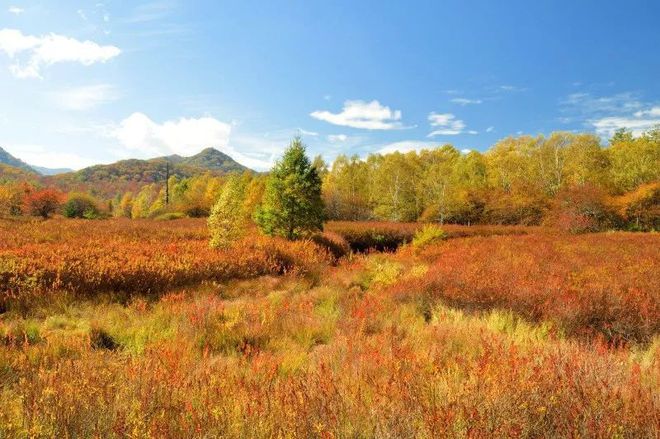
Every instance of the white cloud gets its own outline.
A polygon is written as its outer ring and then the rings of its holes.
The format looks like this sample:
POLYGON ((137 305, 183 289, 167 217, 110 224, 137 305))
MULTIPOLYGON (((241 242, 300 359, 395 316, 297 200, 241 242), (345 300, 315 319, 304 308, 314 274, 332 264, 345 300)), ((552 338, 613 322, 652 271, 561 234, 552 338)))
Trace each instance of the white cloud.
POLYGON ((19 15, 23 13, 25 10, 22 8, 15 6, 10 6, 7 11, 15 15, 19 15))
POLYGON ((479 99, 456 98, 454 98, 450 100, 452 101, 450 102, 455 103, 463 106, 475 104, 481 104, 483 101, 479 99))
POLYGON ((635 94, 628 92, 615 94, 610 96, 594 96, 589 93, 574 93, 569 95, 560 101, 561 110, 565 113, 574 114, 583 117, 589 117, 628 113, 634 111, 638 110, 644 106, 635 94))
POLYGON ((437 128, 426 137, 433 137, 439 135, 457 135, 463 133, 466 126, 462 120, 456 118, 454 114, 448 113, 439 114, 434 112, 431 112, 428 117, 431 126, 437 128))
POLYGON ((489 132, 493 132, 495 128, 493 127, 495 126, 489 126, 486 130, 486 132, 491 133, 489 132))
POLYGON ((345 142, 348 138, 348 136, 343 134, 340 134, 336 135, 328 135, 327 138, 329 142, 334 143, 341 143, 345 142))
POLYGON ((660 106, 656 106, 648 110, 644 110, 638 111, 634 113, 634 116, 638 118, 647 117, 660 117, 660 106))
POLYGON ((81 41, 68 37, 51 33, 47 35, 38 37, 29 35, 24 35, 21 31, 13 29, 1 29, 0 34, 0 51, 4 51, 7 55, 16 61, 10 67, 11 72, 18 78, 40 78, 42 67, 64 62, 76 62, 86 66, 98 63, 103 63, 119 55, 122 51, 113 45, 103 46, 91 41, 81 41), (22 53, 24 59, 18 59, 22 53))
POLYGON ((120 122, 119 126, 111 131, 112 136, 119 140, 124 147, 131 150, 152 155, 158 155, 179 154, 185 156, 194 155, 204 148, 211 147, 226 150, 231 129, 231 125, 210 117, 192 118, 182 118, 158 124, 143 113, 136 112, 120 122))
POLYGON ((594 96, 589 93, 573 93, 560 101, 560 108, 563 113, 569 115, 560 118, 561 121, 567 123, 575 121, 581 122, 586 126, 593 128, 597 134, 603 137, 611 137, 617 129, 627 128, 636 136, 660 124, 660 105, 643 102, 636 93, 624 92, 606 96, 594 96))
POLYGON ((590 121, 598 134, 604 137, 610 137, 619 129, 624 128, 629 129, 636 137, 648 130, 660 125, 660 106, 656 106, 646 110, 641 110, 636 112, 631 116, 610 116, 590 121))
POLYGON ((349 100, 344 103, 343 110, 339 113, 333 113, 326 111, 314 111, 309 115, 315 118, 335 125, 374 130, 387 130, 403 128, 400 121, 402 114, 400 110, 392 110, 388 107, 382 105, 376 100, 369 102, 358 100, 349 100))
POLYGON ((469 149, 461 149, 460 153, 461 152, 463 154, 468 154, 473 150, 469 149))
POLYGON ((119 96, 116 88, 108 84, 100 84, 96 85, 84 86, 69 88, 50 94, 60 107, 69 110, 81 111, 91 109, 103 104, 115 101, 119 96))
POLYGON ((413 151, 419 151, 423 149, 430 149, 434 146, 428 142, 424 141, 410 140, 405 141, 401 141, 388 144, 383 146, 375 152, 379 154, 387 154, 395 152, 407 153, 413 151))
POLYGON ((319 134, 318 132, 308 131, 301 128, 299 128, 298 131, 301 135, 312 136, 318 136, 319 134))

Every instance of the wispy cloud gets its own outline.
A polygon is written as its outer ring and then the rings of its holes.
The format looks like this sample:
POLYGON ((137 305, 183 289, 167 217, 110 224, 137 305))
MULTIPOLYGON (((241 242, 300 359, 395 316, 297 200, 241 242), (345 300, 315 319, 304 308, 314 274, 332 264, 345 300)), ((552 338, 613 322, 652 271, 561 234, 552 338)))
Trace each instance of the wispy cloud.
POLYGON ((382 105, 376 100, 369 102, 358 100, 349 100, 344 103, 342 111, 338 113, 332 113, 328 111, 315 111, 309 114, 312 117, 335 125, 374 130, 390 130, 403 128, 401 121, 402 114, 400 110, 392 110, 387 106, 382 105))
POLYGON ((525 87, 517 86, 516 85, 504 84, 505 85, 500 85, 496 87, 496 91, 497 90, 501 92, 521 92, 529 90, 525 87))
POLYGON ((660 105, 646 110, 637 111, 632 116, 613 116, 597 119, 590 122, 593 126, 598 134, 604 137, 610 137, 618 130, 624 128, 630 130, 633 134, 637 136, 648 130, 660 125, 660 105))
POLYGON ((480 104, 483 102, 481 99, 476 99, 458 98, 454 98, 450 100, 453 103, 455 103, 462 106, 480 104))
POLYGON ((444 113, 440 114, 433 112, 428 115, 428 117, 431 127, 436 128, 426 137, 434 137, 440 135, 457 135, 465 133, 472 134, 477 134, 477 132, 473 130, 465 131, 466 125, 464 121, 456 118, 455 114, 449 113, 444 113))
POLYGON ((26 11, 23 8, 15 6, 10 6, 7 11, 15 15, 19 15, 26 11))
POLYGON ((629 92, 620 93, 608 96, 595 96, 589 93, 583 92, 569 94, 567 97, 560 100, 560 107, 563 113, 590 117, 633 112, 639 110, 644 106, 640 100, 637 94, 629 92))
POLYGON ((609 137, 618 129, 627 128, 637 135, 660 124, 660 105, 643 102, 638 94, 630 92, 619 93, 607 96, 595 96, 589 93, 572 93, 560 101, 560 110, 563 115, 559 120, 565 123, 578 122, 593 129, 602 137, 609 137))
POLYGON ((119 94, 116 88, 109 84, 98 84, 92 85, 67 88, 50 94, 56 104, 67 110, 81 111, 90 110, 100 105, 114 101, 119 98, 119 94))
POLYGON ((493 132, 495 128, 494 126, 489 126, 485 131, 488 133, 493 132))
POLYGON ((175 1, 152 1, 154 2, 145 3, 137 6, 133 9, 131 14, 124 21, 127 23, 143 23, 160 20, 167 17, 176 6, 175 1))
POLYGON ((419 151, 425 149, 431 149, 435 145, 428 141, 409 140, 405 140, 387 144, 380 147, 376 152, 379 154, 387 154, 395 152, 407 153, 413 151, 419 151))
POLYGON ((18 78, 40 78, 42 67, 65 62, 74 62, 87 66, 97 63, 103 63, 119 55, 122 51, 117 47, 109 45, 103 46, 91 41, 80 41, 73 38, 51 33, 40 37, 23 34, 21 31, 13 29, 1 29, 0 34, 0 51, 4 51, 9 57, 15 61, 10 67, 12 74, 18 78))
POLYGON ((318 132, 310 131, 300 128, 298 128, 298 132, 302 135, 315 137, 319 135, 319 133, 318 132))
POLYGON ((347 141, 348 140, 348 136, 344 134, 339 134, 335 135, 329 135, 327 136, 327 140, 332 143, 342 143, 347 141))

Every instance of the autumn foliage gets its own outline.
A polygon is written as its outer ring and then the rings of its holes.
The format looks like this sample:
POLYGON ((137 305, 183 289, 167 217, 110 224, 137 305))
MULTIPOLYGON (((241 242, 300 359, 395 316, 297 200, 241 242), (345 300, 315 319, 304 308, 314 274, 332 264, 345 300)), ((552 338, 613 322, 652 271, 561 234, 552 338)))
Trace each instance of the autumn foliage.
POLYGON ((37 300, 40 296, 58 291, 66 291, 81 297, 90 297, 103 292, 113 292, 127 296, 143 293, 157 293, 179 286, 206 281, 220 281, 237 278, 247 278, 261 275, 303 272, 330 259, 326 250, 310 242, 288 242, 282 239, 259 237, 245 241, 225 251, 217 251, 209 247, 207 232, 203 222, 193 220, 181 221, 164 231, 160 223, 149 221, 111 221, 103 223, 103 227, 81 220, 61 220, 42 224, 36 232, 32 223, 0 223, 0 231, 7 239, 0 242, 0 284, 2 288, 0 302, 21 302, 37 300))
POLYGON ((658 389, 660 379, 659 238, 655 234, 623 232, 573 235, 537 227, 475 226, 443 226, 445 233, 416 246, 406 244, 419 228, 417 224, 361 223, 330 223, 323 234, 294 243, 253 234, 225 249, 211 249, 205 220, 60 220, 0 221, 0 314, 0 437, 470 437, 533 437, 656 438, 660 432, 658 389), (392 252, 350 252, 349 241, 367 242, 384 233, 402 240, 392 252))
POLYGON ((66 198, 62 192, 52 188, 46 188, 44 189, 36 189, 27 191, 24 199, 25 211, 32 215, 41 217, 45 219, 49 217, 57 211, 66 198))

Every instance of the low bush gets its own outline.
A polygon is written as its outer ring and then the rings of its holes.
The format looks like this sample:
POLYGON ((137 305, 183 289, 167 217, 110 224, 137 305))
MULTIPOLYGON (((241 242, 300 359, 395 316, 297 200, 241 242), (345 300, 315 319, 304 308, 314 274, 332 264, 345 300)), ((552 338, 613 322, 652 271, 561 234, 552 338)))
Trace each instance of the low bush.
POLYGON ((169 212, 160 215, 154 218, 156 220, 163 221, 167 221, 181 219, 186 218, 186 214, 181 212, 169 212))
POLYGON ((412 243, 413 247, 419 249, 431 244, 447 239, 447 234, 439 225, 428 224, 421 229, 416 232, 413 238, 412 243))
POLYGON ((207 231, 199 221, 180 220, 171 222, 172 227, 164 228, 159 222, 107 220, 97 226, 84 221, 56 220, 34 224, 7 226, 4 231, 0 224, 0 232, 7 232, 8 240, 0 242, 0 306, 7 308, 12 304, 29 305, 31 301, 47 300, 48 294, 55 291, 63 291, 79 296, 90 297, 103 292, 119 293, 126 297, 136 294, 156 294, 178 286, 208 281, 224 281, 237 278, 248 278, 270 274, 303 274, 331 261, 330 252, 310 241, 289 242, 283 239, 254 236, 239 242, 230 249, 218 250, 209 247, 207 231))
POLYGON ((415 300, 424 297, 458 308, 480 311, 500 308, 513 311, 532 321, 553 321, 569 334, 588 337, 599 336, 616 343, 647 342, 660 331, 660 299, 658 295, 660 256, 660 236, 649 234, 645 235, 618 232, 609 234, 597 234, 559 237, 545 234, 510 237, 482 237, 465 240, 452 240, 440 246, 428 246, 420 252, 420 256, 432 264, 428 271, 420 278, 403 280, 391 287, 391 293, 403 300, 415 300))
POLYGON ((68 218, 76 218, 95 219, 100 216, 100 212, 97 201, 89 195, 81 193, 73 193, 69 195, 67 200, 62 207, 62 214, 68 218))

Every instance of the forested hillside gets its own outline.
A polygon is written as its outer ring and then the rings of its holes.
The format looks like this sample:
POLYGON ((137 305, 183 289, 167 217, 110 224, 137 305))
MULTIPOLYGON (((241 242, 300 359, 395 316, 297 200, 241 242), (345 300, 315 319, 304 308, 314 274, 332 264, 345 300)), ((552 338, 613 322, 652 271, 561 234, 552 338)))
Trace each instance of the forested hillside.
POLYGON ((95 196, 103 198, 111 198, 117 194, 127 192, 138 192, 144 185, 165 180, 167 173, 180 179, 187 178, 207 172, 216 175, 220 175, 230 172, 241 172, 247 169, 225 154, 212 148, 208 148, 191 157, 183 157, 176 155, 145 160, 129 159, 106 165, 98 165, 86 168, 79 171, 44 178, 44 185, 54 186, 64 191, 88 192, 95 196))

